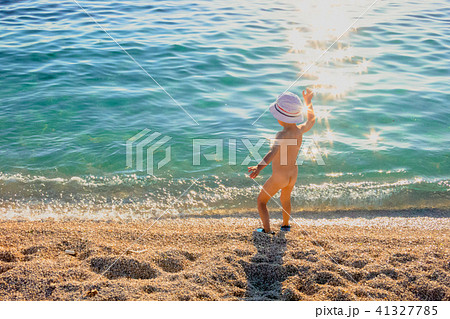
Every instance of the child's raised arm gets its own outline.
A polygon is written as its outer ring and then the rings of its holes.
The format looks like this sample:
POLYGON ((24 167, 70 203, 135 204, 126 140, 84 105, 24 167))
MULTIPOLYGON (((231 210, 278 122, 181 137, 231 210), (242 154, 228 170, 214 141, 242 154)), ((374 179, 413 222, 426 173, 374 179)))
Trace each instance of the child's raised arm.
POLYGON ((311 102, 313 95, 312 91, 308 88, 307 88, 306 92, 304 91, 302 92, 304 97, 305 103, 308 107, 307 116, 307 120, 304 124, 298 125, 298 127, 301 131, 302 134, 308 132, 313 126, 315 122, 315 116, 312 104, 311 102))
MULTIPOLYGON (((257 166, 248 167, 248 171, 250 172, 250 178, 254 179, 258 176, 262 169, 263 169, 270 164, 273 159, 278 152, 280 148, 280 144, 276 142, 272 144, 271 148, 261 161, 257 166)), ((276 137, 276 141, 280 134, 279 132, 276 137)))

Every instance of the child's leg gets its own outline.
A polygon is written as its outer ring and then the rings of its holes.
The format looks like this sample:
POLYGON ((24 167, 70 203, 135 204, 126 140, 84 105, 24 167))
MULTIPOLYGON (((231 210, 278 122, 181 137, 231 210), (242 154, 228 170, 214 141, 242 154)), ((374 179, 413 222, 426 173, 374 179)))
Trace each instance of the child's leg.
POLYGON ((263 227, 266 232, 270 232, 270 225, 269 214, 267 208, 267 203, 281 188, 272 175, 268 180, 267 180, 262 189, 257 199, 258 211, 263 224, 263 227))
POLYGON ((283 210, 282 214, 283 218, 283 221, 282 226, 288 226, 291 212, 291 193, 293 189, 295 184, 295 180, 294 179, 294 183, 291 183, 287 186, 281 190, 281 194, 280 199, 283 210))

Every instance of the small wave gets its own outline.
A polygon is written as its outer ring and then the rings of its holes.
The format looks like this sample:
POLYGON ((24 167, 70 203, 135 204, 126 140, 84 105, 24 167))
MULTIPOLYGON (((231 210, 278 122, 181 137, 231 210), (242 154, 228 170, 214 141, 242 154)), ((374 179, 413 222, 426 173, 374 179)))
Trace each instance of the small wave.
MULTIPOLYGON (((31 214, 48 217, 60 214, 85 218, 110 217, 119 213, 127 218, 144 218, 157 216, 167 210, 170 216, 200 214, 218 210, 255 209, 255 200, 261 188, 245 178, 221 178, 217 176, 207 176, 199 179, 194 183, 189 179, 179 179, 161 178, 132 175, 61 177, 51 178, 40 176, 33 176, 0 174, 0 199, 2 210, 1 214, 2 218, 31 214)), ((330 182, 318 184, 299 185, 293 190, 292 198, 294 210, 326 211, 340 209, 395 209, 431 207, 442 208, 450 207, 450 192, 449 180, 415 178, 392 181, 374 181, 330 182)), ((272 208, 279 210, 278 204, 271 202, 272 208)))

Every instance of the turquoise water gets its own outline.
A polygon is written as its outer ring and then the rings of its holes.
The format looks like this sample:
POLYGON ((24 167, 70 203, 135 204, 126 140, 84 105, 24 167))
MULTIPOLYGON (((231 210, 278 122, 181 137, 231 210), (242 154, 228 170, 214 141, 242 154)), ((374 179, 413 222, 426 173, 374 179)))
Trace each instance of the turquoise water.
MULTIPOLYGON (((0 192, 3 214, 10 216, 24 212, 13 210, 24 205, 52 212, 56 207, 105 212, 116 206, 125 207, 133 214, 153 214, 173 205, 195 212, 220 208, 253 208, 259 186, 246 177, 246 165, 240 165, 249 153, 241 139, 249 139, 254 145, 259 138, 271 138, 280 127, 266 108, 301 75, 290 91, 300 94, 305 87, 313 87, 316 93, 313 102, 319 120, 307 137, 317 152, 315 156, 305 155, 294 196, 296 210, 371 208, 449 207, 449 133, 450 7, 448 1, 378 1, 343 36, 338 38, 373 1, 173 1, 84 1, 79 2, 106 31, 133 57, 134 61, 73 1, 1 1, 0 7, 0 192), (126 165, 126 141, 145 128, 170 137, 171 161, 151 174, 126 165), (222 139, 225 147, 223 159, 207 160, 202 155, 214 153, 214 148, 202 148, 201 165, 193 165, 193 139, 222 139), (236 166, 228 163, 229 140, 236 140, 236 166), (175 99, 176 103, 155 83, 153 78, 175 99), (318 153, 326 164, 317 165, 318 153), (179 199, 195 178, 197 182, 179 199), (334 45, 320 56, 335 41, 334 45)), ((165 157, 165 146, 155 152, 155 163, 165 157)), ((271 172, 268 168, 256 181, 262 184, 271 172)), ((269 144, 265 142, 260 153, 267 151, 269 144)))

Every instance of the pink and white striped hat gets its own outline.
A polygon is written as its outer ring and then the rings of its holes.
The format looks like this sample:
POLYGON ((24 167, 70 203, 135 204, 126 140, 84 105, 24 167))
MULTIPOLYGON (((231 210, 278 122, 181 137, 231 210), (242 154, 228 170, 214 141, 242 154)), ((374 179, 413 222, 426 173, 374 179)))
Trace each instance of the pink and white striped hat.
POLYGON ((288 123, 299 123, 303 122, 304 118, 302 112, 302 102, 299 97, 295 94, 290 92, 286 92, 278 96, 277 100, 270 107, 270 111, 275 118, 283 122, 288 123))

